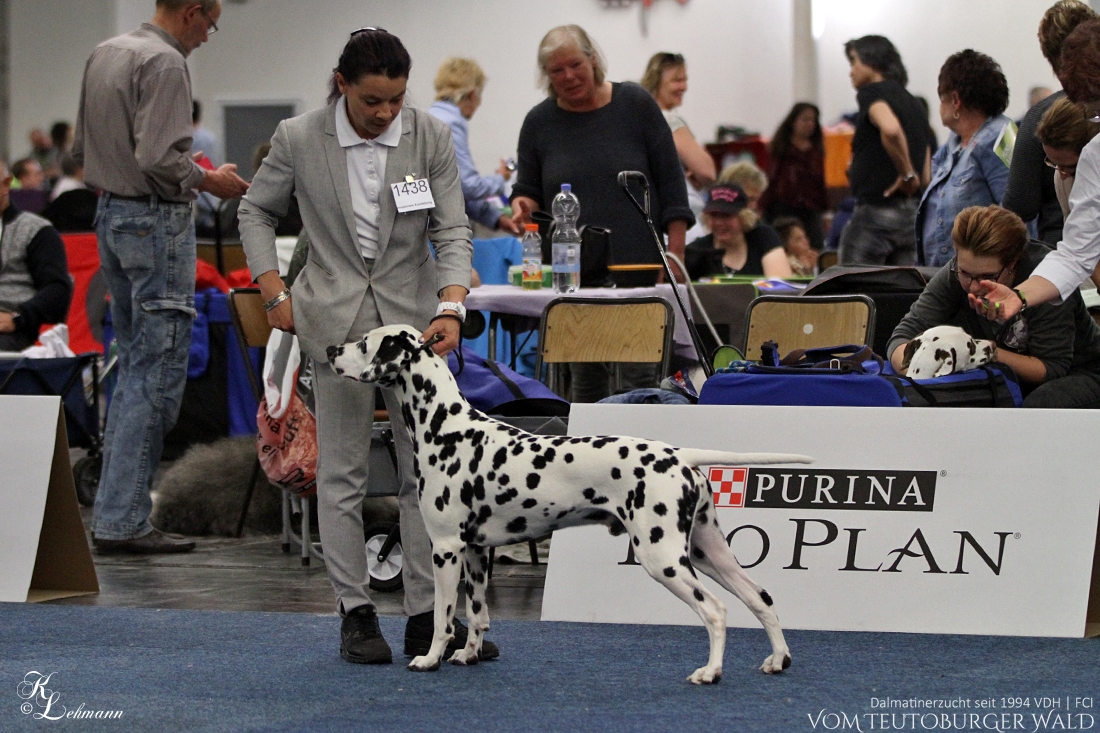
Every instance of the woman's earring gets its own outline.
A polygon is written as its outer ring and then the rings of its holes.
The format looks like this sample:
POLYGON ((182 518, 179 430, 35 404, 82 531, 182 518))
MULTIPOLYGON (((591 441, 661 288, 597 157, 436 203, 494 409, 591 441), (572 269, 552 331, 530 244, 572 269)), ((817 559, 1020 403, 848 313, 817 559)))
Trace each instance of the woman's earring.
POLYGON ((959 113, 956 111, 953 115, 953 119, 957 121, 960 117, 959 113))

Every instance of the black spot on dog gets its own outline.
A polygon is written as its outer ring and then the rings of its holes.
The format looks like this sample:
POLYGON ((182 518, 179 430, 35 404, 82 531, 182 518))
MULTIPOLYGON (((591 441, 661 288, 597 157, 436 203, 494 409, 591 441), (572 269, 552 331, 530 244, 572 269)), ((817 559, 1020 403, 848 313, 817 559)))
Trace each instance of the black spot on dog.
POLYGON ((564 510, 559 512, 556 518, 560 520, 570 513, 570 510, 564 510))
POLYGON ((934 353, 934 357, 937 362, 942 362, 946 360, 949 356, 952 356, 952 351, 941 349, 937 349, 934 353))
POLYGON ((499 470, 502 465, 507 461, 507 448, 502 447, 495 452, 493 459, 492 466, 494 470, 499 470))
POLYGON ((650 463, 654 461, 657 457, 653 454, 646 454, 641 457, 640 462, 642 466, 646 466, 650 463))
POLYGON ((523 508, 528 509, 532 508, 537 505, 537 501, 533 498, 527 498, 522 504, 523 508))
POLYGON ((621 478, 621 470, 617 467, 613 467, 610 474, 613 479, 617 480, 621 478))
POLYGON ((501 474, 498 479, 498 483, 502 485, 506 485, 510 483, 510 477, 506 474, 501 474))
POLYGON ((435 466, 437 462, 437 457, 434 453, 428 457, 428 462, 430 466, 435 466))
POLYGON ((451 405, 449 410, 451 415, 458 415, 462 408, 461 404, 458 402, 456 402, 451 405))
POLYGON ((451 634, 453 633, 453 629, 451 624, 449 622, 446 627, 446 632, 447 634, 451 634))
POLYGON ((664 532, 662 528, 658 526, 651 528, 650 537, 650 542, 655 544, 661 540, 664 536, 664 532))
POLYGON ((685 554, 679 558, 679 564, 684 567, 690 569, 692 568, 689 558, 685 554))
POLYGON ((433 554, 433 560, 434 564, 438 567, 443 568, 445 564, 444 558, 437 554, 433 554))
POLYGON ((474 454, 469 465, 469 473, 474 474, 476 473, 481 460, 484 454, 484 449, 480 444, 474 449, 474 454))
POLYGON ((449 487, 444 487, 443 491, 436 499, 435 503, 438 511, 442 512, 449 503, 450 494, 449 487))
POLYGON ((447 409, 442 405, 438 405, 431 419, 429 427, 429 435, 439 435, 443 423, 447 416, 447 409))
POLYGON ((523 452, 524 448, 521 442, 516 442, 513 447, 511 452, 513 456, 518 456, 523 452))
POLYGON ((596 493, 595 488, 587 488, 582 491, 584 498, 590 501, 595 497, 596 493))
POLYGON ((693 595, 696 600, 700 602, 704 602, 704 597, 700 590, 694 588, 693 595))
POLYGON ((574 459, 574 455, 570 453, 566 453, 563 457, 565 462, 568 463, 572 463, 574 459))
POLYGON ((540 482, 541 478, 539 474, 533 473, 529 473, 526 478, 526 484, 528 489, 533 489, 537 488, 540 482))
POLYGON ((698 559, 704 559, 705 555, 703 551, 698 547, 694 547, 692 554, 698 559))
POLYGON ((635 489, 634 495, 634 505, 636 509, 642 509, 645 504, 645 481, 639 481, 635 489))
POLYGON ((667 513, 667 506, 662 502, 654 505, 653 510, 656 515, 661 516, 665 516, 667 513))
POLYGON ((486 480, 491 481, 495 480, 496 476, 496 475, 494 471, 489 471, 486 475, 486 480))
POLYGON ((629 456, 629 449, 626 445, 619 447, 619 454, 620 458, 625 459, 629 456))
POLYGON ((447 474, 450 478, 457 474, 461 467, 461 460, 459 459, 449 466, 447 470, 447 474))
POLYGON ((480 613, 483 604, 477 600, 473 600, 471 603, 471 609, 475 614, 480 613))
POLYGON ((656 461, 653 466, 653 470, 660 474, 664 474, 672 467, 678 464, 678 459, 674 456, 656 461))
POLYGON ((509 488, 509 489, 495 496, 495 500, 498 505, 503 505, 509 502, 513 499, 518 496, 518 491, 514 488, 509 488))
POLYGON ((522 516, 513 518, 505 527, 508 532, 516 534, 524 532, 526 529, 526 518, 522 516))
POLYGON ((633 545, 636 547, 640 546, 640 541, 638 537, 633 537, 632 540, 633 545))
POLYGON ((664 569, 663 574, 667 577, 671 578, 676 576, 676 572, 675 568, 670 566, 664 569))
POLYGON ((765 590, 761 588, 760 593, 761 598, 767 606, 773 606, 773 600, 769 593, 765 590))
POLYGON ((542 445, 538 442, 539 438, 536 436, 532 436, 528 439, 531 443, 530 450, 537 453, 542 451, 542 445))
POLYGON ((646 474, 645 469, 639 466, 640 467, 635 467, 634 472, 634 476, 639 479, 644 478, 646 474))

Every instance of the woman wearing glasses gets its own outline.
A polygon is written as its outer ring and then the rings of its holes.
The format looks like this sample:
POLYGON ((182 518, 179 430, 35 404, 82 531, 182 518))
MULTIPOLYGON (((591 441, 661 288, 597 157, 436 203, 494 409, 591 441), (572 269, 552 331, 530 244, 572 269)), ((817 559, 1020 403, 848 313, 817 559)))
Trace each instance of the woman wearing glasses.
POLYGON ((1008 104, 1009 94, 1007 82, 997 62, 984 54, 968 49, 950 56, 940 70, 938 85, 941 121, 952 133, 932 158, 932 179, 921 200, 917 214, 918 262, 931 267, 940 267, 952 257, 952 227, 956 214, 966 207, 999 204, 1003 198, 1010 169, 995 149, 1004 128, 1012 123, 1003 113, 1008 104))
POLYGON ((1018 216, 998 206, 968 207, 957 215, 952 231, 954 258, 936 274, 892 334, 887 350, 894 368, 902 372, 904 345, 927 329, 941 325, 959 326, 974 338, 992 340, 996 345, 994 360, 1010 366, 1018 375, 1025 392, 1024 407, 1059 408, 1100 408, 1100 330, 1089 314, 1078 292, 1062 305, 1047 304, 1029 308, 1026 315, 999 324, 982 318, 969 307, 968 298, 980 288, 979 281, 995 282, 1009 289, 1026 280, 1051 250, 1041 242, 1029 241, 1026 227, 1018 216))
POLYGON ((1069 202, 1081 153, 1085 145, 1100 132, 1100 123, 1091 121, 1079 106, 1063 98, 1054 103, 1041 119, 1035 133, 1042 145, 1047 173, 1052 177, 1057 198, 1064 217, 1068 217, 1071 208, 1069 202))

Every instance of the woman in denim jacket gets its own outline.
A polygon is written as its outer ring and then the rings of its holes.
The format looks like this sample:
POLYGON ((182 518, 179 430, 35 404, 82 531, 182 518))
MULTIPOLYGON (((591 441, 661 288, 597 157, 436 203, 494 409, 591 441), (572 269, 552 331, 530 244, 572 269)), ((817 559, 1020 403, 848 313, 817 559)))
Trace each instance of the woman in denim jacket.
POLYGON ((1008 104, 1009 93, 1006 80, 998 63, 984 54, 968 49, 950 56, 941 69, 938 82, 941 121, 952 133, 932 158, 932 179, 920 202, 917 216, 918 264, 939 268, 953 256, 951 233, 956 214, 970 206, 984 206, 1001 203, 1008 180, 1009 166, 995 149, 1005 127, 1013 123, 1003 114, 1008 104))

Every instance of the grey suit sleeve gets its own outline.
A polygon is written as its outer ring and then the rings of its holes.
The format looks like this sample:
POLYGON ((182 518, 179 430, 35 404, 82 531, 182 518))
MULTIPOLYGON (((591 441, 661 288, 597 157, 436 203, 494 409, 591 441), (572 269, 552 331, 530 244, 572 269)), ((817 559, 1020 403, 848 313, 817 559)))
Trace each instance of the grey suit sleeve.
POLYGON ((450 129, 440 124, 432 136, 435 148, 430 161, 429 179, 435 206, 429 213, 428 236, 436 251, 437 292, 450 285, 459 285, 470 290, 473 251, 469 222, 465 212, 465 204, 450 129))
POLYGON ((254 278, 265 272, 272 270, 278 271, 279 265, 275 243, 275 231, 280 219, 286 215, 294 188, 294 174, 293 161, 285 122, 281 122, 271 140, 272 148, 254 177, 249 190, 242 200, 238 209, 239 231, 251 274, 254 278))

